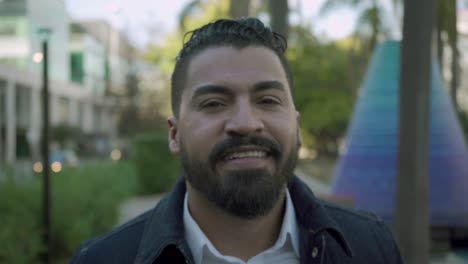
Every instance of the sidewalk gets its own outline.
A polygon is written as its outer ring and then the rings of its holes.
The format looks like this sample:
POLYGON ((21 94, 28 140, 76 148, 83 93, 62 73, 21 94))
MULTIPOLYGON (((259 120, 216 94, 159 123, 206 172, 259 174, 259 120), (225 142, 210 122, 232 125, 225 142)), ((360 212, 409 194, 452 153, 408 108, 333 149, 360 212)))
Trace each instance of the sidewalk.
POLYGON ((158 195, 144 196, 131 198, 123 203, 120 207, 120 216, 119 220, 118 225, 125 223, 150 209, 154 208, 157 204, 166 194, 160 194, 158 195))
POLYGON ((466 252, 450 252, 445 255, 441 256, 431 256, 430 264, 464 264, 468 263, 468 253, 466 252))
POLYGON ((319 196, 328 195, 331 193, 331 186, 313 177, 308 175, 299 168, 295 170, 295 174, 304 182, 305 182, 315 195, 319 196))

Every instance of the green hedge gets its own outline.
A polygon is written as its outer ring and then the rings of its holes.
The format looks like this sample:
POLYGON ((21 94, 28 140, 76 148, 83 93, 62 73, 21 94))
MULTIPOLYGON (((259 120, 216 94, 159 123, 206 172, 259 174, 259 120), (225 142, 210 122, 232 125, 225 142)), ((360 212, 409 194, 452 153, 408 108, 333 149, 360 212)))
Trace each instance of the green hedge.
POLYGON ((53 220, 52 241, 55 252, 62 252, 68 255, 74 251, 84 240, 96 235, 104 233, 114 227, 118 220, 119 206, 124 200, 132 195, 136 192, 136 179, 133 164, 127 162, 122 163, 105 163, 66 169, 54 177, 53 196, 53 220))
MULTIPOLYGON (((113 228, 118 221, 119 205, 136 191, 136 183, 135 170, 133 164, 129 162, 113 163, 106 162, 98 164, 83 165, 77 168, 66 168, 60 173, 52 174, 51 221, 51 230, 52 256, 53 260, 64 259, 68 260, 82 242, 94 236, 99 235, 113 228)), ((0 241, 9 241, 0 247, 0 263, 35 263, 41 248, 41 236, 40 231, 42 215, 40 210, 41 206, 41 185, 40 176, 38 175, 29 181, 20 184, 10 183, 0 183, 0 211, 2 215, 0 219, 0 241)))
POLYGON ((41 251, 40 220, 40 199, 39 185, 34 182, 19 186, 12 182, 0 183, 0 241, 2 241, 0 248, 0 263, 36 263, 38 255, 41 251))
POLYGON ((168 191, 172 186, 180 174, 180 167, 179 162, 170 151, 169 152, 167 134, 148 134, 136 136, 134 142, 134 159, 137 171, 139 186, 139 192, 142 194, 154 194, 168 191))

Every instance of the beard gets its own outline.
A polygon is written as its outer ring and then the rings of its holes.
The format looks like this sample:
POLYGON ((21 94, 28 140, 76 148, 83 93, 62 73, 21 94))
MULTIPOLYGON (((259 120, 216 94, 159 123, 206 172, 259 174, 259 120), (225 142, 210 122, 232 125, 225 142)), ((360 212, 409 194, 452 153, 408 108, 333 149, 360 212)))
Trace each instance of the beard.
POLYGON ((253 219, 267 214, 274 207, 292 176, 297 163, 298 156, 299 142, 285 155, 280 145, 275 141, 261 137, 230 137, 216 145, 211 152, 207 161, 202 161, 195 155, 190 156, 185 147, 181 141, 181 158, 183 170, 185 177, 192 187, 201 193, 211 202, 220 208, 235 216, 246 219, 253 219), (237 170, 228 172, 223 175, 216 174, 216 166, 225 152, 231 148, 243 145, 253 145, 266 147, 270 150, 269 155, 275 162, 275 169, 272 173, 266 168, 249 169, 237 170))

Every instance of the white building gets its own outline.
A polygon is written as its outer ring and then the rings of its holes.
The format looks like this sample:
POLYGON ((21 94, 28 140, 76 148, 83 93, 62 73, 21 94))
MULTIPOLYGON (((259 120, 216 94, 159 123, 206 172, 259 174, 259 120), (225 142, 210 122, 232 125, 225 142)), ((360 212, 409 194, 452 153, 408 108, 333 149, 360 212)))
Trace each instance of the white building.
POLYGON ((107 93, 118 95, 124 95, 127 91, 128 81, 129 75, 134 75, 135 71, 135 51, 124 34, 122 34, 116 29, 111 26, 107 22, 100 20, 89 20, 85 21, 78 21, 77 24, 84 30, 90 34, 100 43, 104 46, 104 51, 107 55, 106 66, 108 70, 108 76, 106 76, 108 83, 106 89, 107 93))
MULTIPOLYGON (((41 136, 41 100, 42 80, 41 76, 42 62, 41 38, 38 33, 40 28, 49 28, 52 32, 49 37, 50 107, 50 125, 66 124, 79 128, 85 133, 111 137, 115 137, 118 118, 118 113, 114 102, 105 95, 116 87, 121 90, 125 90, 127 77, 131 72, 131 52, 113 52, 109 48, 109 42, 97 33, 87 29, 85 25, 71 24, 62 1, 52 0, 2 0, 0 4, 0 163, 4 160, 11 165, 19 157, 37 153, 41 136), (115 69, 120 70, 112 74, 115 69), (111 78, 120 79, 115 81, 111 78)), ((113 41, 114 45, 125 47, 127 51, 131 51, 131 46, 122 38, 120 33, 112 33, 119 38, 113 41)))

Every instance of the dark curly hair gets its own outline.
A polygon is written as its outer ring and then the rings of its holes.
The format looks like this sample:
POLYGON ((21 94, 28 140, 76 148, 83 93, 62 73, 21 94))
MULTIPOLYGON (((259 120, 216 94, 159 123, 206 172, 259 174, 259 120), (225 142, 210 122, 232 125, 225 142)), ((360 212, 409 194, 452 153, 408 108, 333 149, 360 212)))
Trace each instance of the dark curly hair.
POLYGON ((256 18, 239 18, 234 20, 226 19, 220 19, 187 33, 184 38, 189 36, 188 41, 184 42, 183 47, 176 59, 176 64, 171 79, 172 110, 175 116, 179 116, 181 98, 186 81, 187 68, 192 58, 204 50, 210 47, 228 46, 240 49, 252 46, 263 46, 273 51, 279 58, 287 77, 290 88, 293 89, 293 83, 292 74, 289 65, 286 60, 285 53, 287 46, 287 40, 281 35, 273 31, 256 18))

